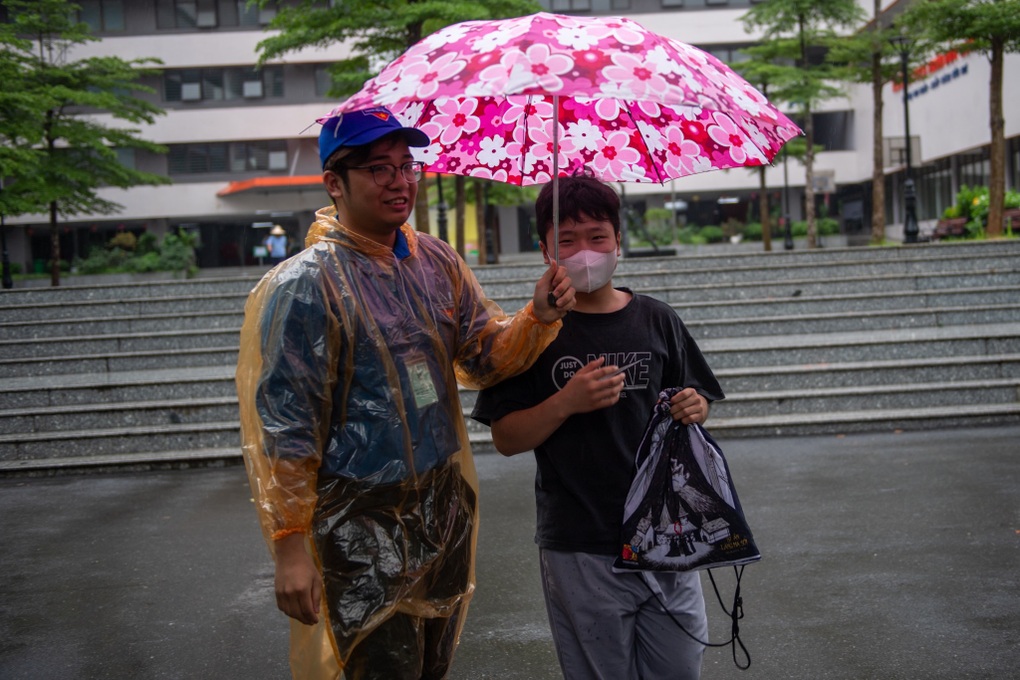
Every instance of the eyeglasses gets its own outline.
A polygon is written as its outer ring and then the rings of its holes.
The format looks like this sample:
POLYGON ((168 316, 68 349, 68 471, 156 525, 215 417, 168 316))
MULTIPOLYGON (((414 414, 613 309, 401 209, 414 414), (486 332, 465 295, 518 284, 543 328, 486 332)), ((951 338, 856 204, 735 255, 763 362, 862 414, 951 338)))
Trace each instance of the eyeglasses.
MULTIPOLYGON (((367 170, 371 172, 374 182, 380 186, 386 186, 390 184, 395 180, 396 176, 397 167, 392 164, 380 164, 368 166, 348 166, 349 169, 360 170, 367 170)), ((403 179, 410 183, 416 183, 421 179, 423 168, 423 162, 417 161, 412 161, 399 166, 400 171, 403 179)))

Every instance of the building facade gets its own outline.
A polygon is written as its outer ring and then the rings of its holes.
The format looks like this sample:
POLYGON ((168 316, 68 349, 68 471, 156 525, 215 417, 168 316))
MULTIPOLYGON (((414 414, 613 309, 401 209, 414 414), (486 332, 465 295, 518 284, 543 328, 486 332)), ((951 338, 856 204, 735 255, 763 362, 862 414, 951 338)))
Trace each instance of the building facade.
MULTIPOLYGON (((258 245, 274 223, 285 227, 293 243, 300 244, 316 209, 326 204, 316 147, 317 119, 337 104, 326 95, 329 86, 326 65, 349 54, 343 43, 290 55, 255 69, 259 44, 276 9, 249 9, 245 0, 79 0, 82 17, 102 40, 79 48, 71 58, 111 54, 127 59, 154 57, 161 61, 162 74, 143 81, 155 90, 152 100, 167 112, 141 135, 170 149, 166 155, 136 153, 123 159, 138 168, 170 177, 172 185, 103 190, 103 196, 124 206, 117 216, 79 216, 61 223, 62 254, 82 257, 123 229, 160 235, 183 228, 198 236, 200 267, 259 265, 258 245)), ((961 185, 988 184, 988 100, 990 68, 986 56, 975 53, 943 55, 915 73, 907 91, 921 235, 930 231, 961 185)), ((849 87, 846 98, 827 101, 814 117, 817 142, 825 148, 815 159, 817 199, 848 236, 865 242, 870 232, 873 104, 869 87, 849 87)), ((743 58, 741 50, 758 37, 746 32, 741 19, 753 0, 543 0, 548 11, 586 15, 626 15, 664 35, 696 45, 730 63, 743 58)), ((637 212, 669 206, 683 222, 704 226, 732 220, 757 221, 758 172, 740 169, 705 173, 667 183, 621 185, 627 203, 637 212)), ((884 93, 883 125, 887 141, 886 194, 887 236, 894 241, 902 237, 904 92, 888 84, 884 93)), ((48 218, 42 214, 7 218, 6 238, 11 260, 26 270, 41 269, 50 252, 48 218)), ((1020 188, 1020 54, 1006 55, 1004 100, 1007 146, 1007 188, 1020 188)), ((765 172, 770 200, 795 220, 802 217, 804 171, 800 163, 778 161, 765 172)), ((503 208, 496 247, 505 254, 532 247, 526 210, 503 208)), ((895 3, 885 3, 883 10, 896 11, 895 3)))

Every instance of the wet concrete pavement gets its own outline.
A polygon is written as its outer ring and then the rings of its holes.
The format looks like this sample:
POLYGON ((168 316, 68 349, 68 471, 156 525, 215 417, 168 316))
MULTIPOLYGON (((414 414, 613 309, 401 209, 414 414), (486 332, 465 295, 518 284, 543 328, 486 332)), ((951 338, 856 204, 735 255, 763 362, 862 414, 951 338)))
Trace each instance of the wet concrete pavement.
MULTIPOLYGON (((742 585, 745 613, 740 632, 753 660, 748 672, 735 668, 728 648, 707 650, 704 680, 1015 678, 1020 676, 1020 583, 1020 427, 912 433, 722 441, 743 505, 764 560, 746 568, 742 585)), ((257 525, 242 467, 105 474, 37 479, 0 479, 1 538, 0 563, 0 679, 236 679, 287 679, 287 623, 272 603, 272 568, 257 525)), ((531 455, 510 458, 478 456, 482 509, 476 591, 451 679, 542 680, 560 678, 542 604, 535 545, 531 455)), ((726 639, 729 624, 712 598, 708 607, 714 639, 726 639)), ((728 601, 734 578, 725 570, 716 577, 728 601)))

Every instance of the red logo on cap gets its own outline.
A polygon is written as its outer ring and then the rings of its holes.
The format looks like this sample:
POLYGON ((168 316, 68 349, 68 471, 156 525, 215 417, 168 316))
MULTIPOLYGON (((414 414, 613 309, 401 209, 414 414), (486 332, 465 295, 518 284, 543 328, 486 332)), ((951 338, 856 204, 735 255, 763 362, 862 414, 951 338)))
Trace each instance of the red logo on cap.
POLYGON ((383 111, 375 110, 368 113, 384 122, 388 120, 390 116, 387 112, 383 111))

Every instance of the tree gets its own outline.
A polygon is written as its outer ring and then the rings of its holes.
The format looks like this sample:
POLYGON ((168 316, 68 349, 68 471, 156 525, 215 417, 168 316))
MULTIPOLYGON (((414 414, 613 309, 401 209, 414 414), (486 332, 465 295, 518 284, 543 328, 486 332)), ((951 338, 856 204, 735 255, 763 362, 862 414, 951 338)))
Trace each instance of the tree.
POLYGON ((885 84, 896 78, 900 72, 899 56, 890 39, 899 33, 881 13, 881 0, 874 0, 874 19, 860 32, 837 43, 830 52, 830 59, 839 66, 841 80, 870 85, 873 100, 872 143, 872 155, 873 159, 871 203, 871 243, 877 245, 885 242, 885 163, 883 145, 884 134, 883 121, 883 91, 885 84))
POLYGON ((110 186, 124 188, 143 184, 156 185, 170 182, 166 177, 137 171, 119 162, 119 149, 139 149, 162 154, 166 148, 138 138, 138 129, 111 127, 104 122, 106 117, 134 124, 151 123, 163 110, 133 94, 152 91, 137 82, 140 77, 154 72, 146 65, 159 62, 149 59, 127 61, 114 57, 93 57, 72 61, 69 56, 75 47, 95 40, 85 24, 73 21, 79 6, 60 0, 4 0, 11 22, 0 25, 0 71, 18 74, 3 85, 9 91, 12 84, 21 91, 3 97, 20 96, 19 125, 4 130, 7 142, 24 154, 7 158, 14 166, 3 168, 18 179, 4 193, 11 192, 17 215, 48 211, 51 236, 51 283, 59 286, 61 257, 57 216, 84 214, 113 214, 123 207, 99 196, 98 189, 110 186))
POLYGON ((910 5, 897 23, 909 34, 919 34, 946 48, 981 52, 989 59, 991 70, 989 87, 990 145, 989 207, 987 229, 988 236, 998 236, 1002 234, 1005 191, 1005 150, 1003 100, 1003 67, 1005 54, 1020 52, 1020 0, 928 0, 910 5))
POLYGON ((853 29, 864 20, 863 10, 853 0, 771 0, 756 5, 742 17, 747 32, 762 31, 762 42, 753 48, 754 57, 765 60, 775 67, 770 87, 770 95, 778 101, 785 101, 798 110, 805 135, 805 215, 808 227, 808 248, 817 248, 817 231, 813 182, 815 147, 812 115, 821 102, 845 94, 834 82, 837 76, 835 66, 826 59, 827 50, 841 38, 836 30, 853 29))
MULTIPOLYGON (((483 3, 466 0, 348 0, 333 2, 318 0, 302 0, 294 6, 282 7, 267 28, 280 32, 258 43, 260 65, 291 52, 310 47, 324 48, 336 43, 346 42, 352 55, 334 63, 329 69, 333 84, 329 94, 341 98, 354 94, 379 69, 373 68, 389 62, 432 32, 461 21, 495 19, 522 16, 541 11, 541 7, 531 0, 487 0, 483 3)), ((423 181, 417 196, 415 210, 418 229, 426 233, 430 232, 427 184, 423 181)), ((255 0, 259 6, 266 6, 272 0, 255 0)), ((457 215, 463 215, 464 205, 456 205, 457 215)), ((457 194, 458 202, 465 192, 459 188, 457 194)))
MULTIPOLYGON (((754 58, 754 47, 743 50, 753 57, 749 60, 730 65, 749 82, 757 86, 764 96, 769 97, 769 86, 771 81, 782 76, 775 71, 780 68, 763 58, 754 58)), ((766 178, 766 166, 759 166, 752 170, 758 174, 759 182, 759 212, 762 231, 762 241, 764 251, 768 252, 772 251, 771 236, 771 213, 768 196, 766 178)))

